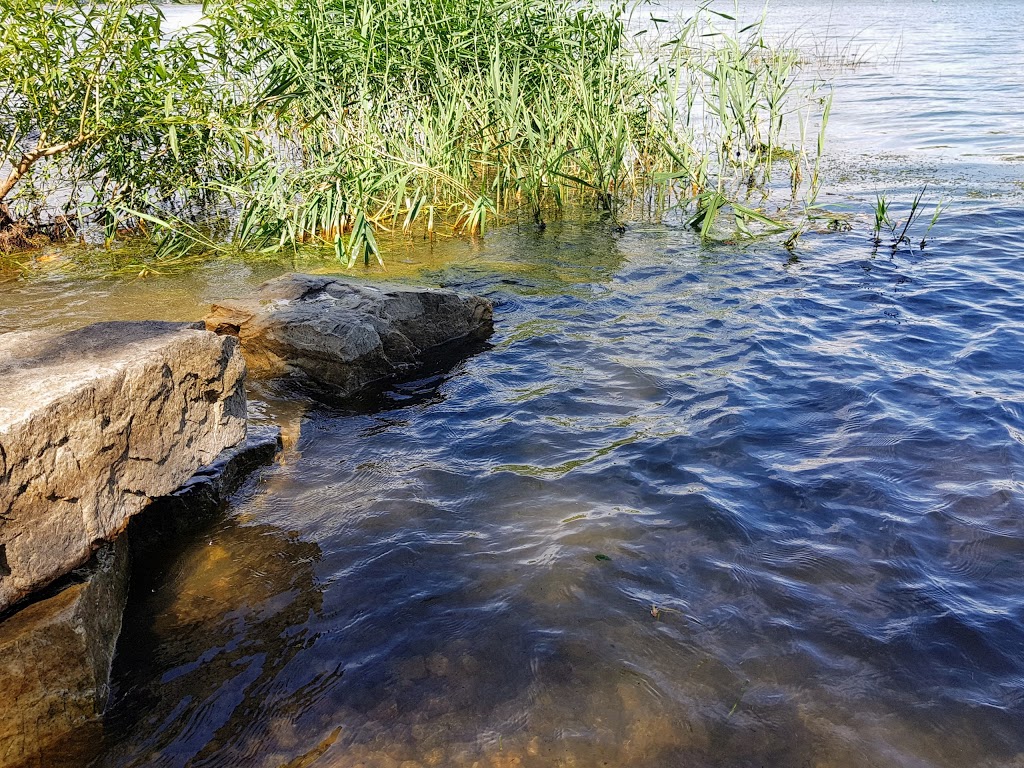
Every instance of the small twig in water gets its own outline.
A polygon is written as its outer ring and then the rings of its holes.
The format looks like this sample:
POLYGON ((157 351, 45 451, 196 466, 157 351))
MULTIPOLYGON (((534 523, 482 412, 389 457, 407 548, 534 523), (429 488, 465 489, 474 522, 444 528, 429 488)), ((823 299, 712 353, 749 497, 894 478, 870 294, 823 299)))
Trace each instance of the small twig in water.
POLYGON ((734 714, 738 707, 746 691, 750 685, 750 680, 746 680, 738 698, 729 712, 727 717, 730 717, 734 714))

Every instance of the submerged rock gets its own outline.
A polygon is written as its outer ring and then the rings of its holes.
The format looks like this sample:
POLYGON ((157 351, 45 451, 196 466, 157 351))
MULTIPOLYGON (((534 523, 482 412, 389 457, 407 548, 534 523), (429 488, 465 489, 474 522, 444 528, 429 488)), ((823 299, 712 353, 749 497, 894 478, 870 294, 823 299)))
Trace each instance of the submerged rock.
POLYGON ((44 596, 0 622, 0 689, 3 693, 3 716, 0 720, 0 766, 46 766, 50 768, 85 765, 100 742, 103 731, 96 717, 107 701, 109 675, 116 642, 120 632, 127 590, 128 559, 125 541, 104 545, 88 565, 72 573, 56 594, 44 596))
POLYGON ((245 440, 241 444, 224 450, 215 461, 203 468, 176 491, 155 501, 132 522, 129 533, 133 554, 154 545, 159 546, 167 537, 185 533, 224 509, 231 495, 237 491, 248 477, 261 466, 271 463, 282 447, 281 430, 275 426, 250 427, 245 440))
POLYGON ((322 276, 291 274, 263 283, 254 299, 216 304, 205 320, 208 330, 239 337, 251 374, 264 377, 300 374, 329 387, 342 396, 352 394, 369 385, 408 374, 462 345, 482 340, 492 332, 493 310, 489 300, 442 290, 370 286, 322 276))
POLYGON ((113 538, 153 498, 171 493, 227 447, 239 443, 245 436, 246 399, 243 384, 245 368, 235 340, 204 331, 201 325, 158 322, 109 322, 96 324, 68 333, 27 332, 0 335, 0 548, 0 610, 86 562, 99 543, 113 538))

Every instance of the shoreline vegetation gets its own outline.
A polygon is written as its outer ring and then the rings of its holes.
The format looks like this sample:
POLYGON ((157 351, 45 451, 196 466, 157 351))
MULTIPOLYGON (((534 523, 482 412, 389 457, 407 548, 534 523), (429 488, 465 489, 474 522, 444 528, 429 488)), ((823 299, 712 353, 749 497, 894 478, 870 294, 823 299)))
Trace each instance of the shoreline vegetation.
POLYGON ((142 250, 155 268, 217 253, 267 252, 318 246, 347 266, 382 260, 380 238, 476 237, 495 221, 537 226, 564 215, 598 216, 614 230, 636 220, 686 222, 704 239, 741 239, 780 233, 793 243, 815 212, 831 93, 819 84, 797 85, 801 58, 795 49, 765 41, 763 15, 748 25, 711 5, 695 6, 689 15, 671 20, 655 5, 587 0, 209 0, 196 24, 170 32, 159 5, 120 0, 97 6, 83 0, 5 0, 0 30, 0 255, 60 240, 142 250))

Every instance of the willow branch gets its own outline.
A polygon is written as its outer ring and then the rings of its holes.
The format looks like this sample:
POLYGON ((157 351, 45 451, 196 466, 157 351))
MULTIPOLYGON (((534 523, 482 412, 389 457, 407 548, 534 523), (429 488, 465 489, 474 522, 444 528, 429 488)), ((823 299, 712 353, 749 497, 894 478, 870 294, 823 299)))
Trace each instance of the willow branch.
POLYGON ((36 161, 72 150, 84 144, 93 138, 93 134, 81 134, 75 138, 66 142, 44 146, 37 145, 32 151, 24 153, 8 175, 6 179, 0 186, 0 202, 2 202, 10 192, 25 175, 36 161))

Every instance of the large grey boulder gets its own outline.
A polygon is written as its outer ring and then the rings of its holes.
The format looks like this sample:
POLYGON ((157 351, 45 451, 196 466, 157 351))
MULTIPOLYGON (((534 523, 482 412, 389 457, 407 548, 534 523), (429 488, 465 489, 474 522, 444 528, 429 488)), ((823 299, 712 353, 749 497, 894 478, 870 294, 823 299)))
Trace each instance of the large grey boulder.
POLYGON ((97 324, 61 335, 35 331, 0 335, 0 577, 0 610, 87 561, 99 542, 112 539, 151 498, 171 493, 223 450, 245 438, 246 403, 243 382, 245 367, 235 340, 206 332, 201 324, 112 322, 97 324))
POLYGON ((332 388, 336 394, 349 395, 371 384, 407 374, 428 363, 438 354, 487 337, 493 330, 493 311, 490 301, 445 290, 371 286, 324 276, 289 274, 264 283, 252 299, 215 304, 205 321, 208 330, 239 337, 251 374, 264 377, 301 374, 332 388))

